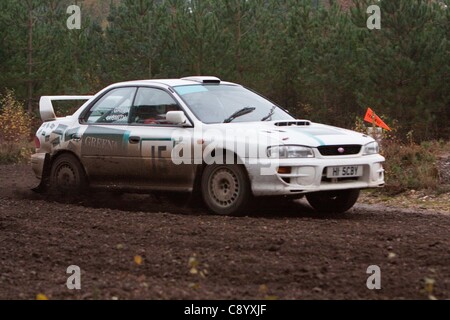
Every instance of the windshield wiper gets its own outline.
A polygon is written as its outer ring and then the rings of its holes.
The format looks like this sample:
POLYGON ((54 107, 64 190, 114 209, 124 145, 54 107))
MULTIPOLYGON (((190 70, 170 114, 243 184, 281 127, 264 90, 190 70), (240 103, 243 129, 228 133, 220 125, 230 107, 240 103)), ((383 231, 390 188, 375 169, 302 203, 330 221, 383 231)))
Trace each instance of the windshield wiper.
POLYGON ((238 112, 233 113, 229 118, 225 119, 223 123, 230 123, 237 118, 243 116, 252 112, 257 109, 254 107, 246 107, 242 109, 237 111, 238 112))
POLYGON ((260 120, 262 121, 266 121, 270 119, 271 119, 275 112, 276 108, 275 104, 271 109, 268 115, 262 119, 260 120))

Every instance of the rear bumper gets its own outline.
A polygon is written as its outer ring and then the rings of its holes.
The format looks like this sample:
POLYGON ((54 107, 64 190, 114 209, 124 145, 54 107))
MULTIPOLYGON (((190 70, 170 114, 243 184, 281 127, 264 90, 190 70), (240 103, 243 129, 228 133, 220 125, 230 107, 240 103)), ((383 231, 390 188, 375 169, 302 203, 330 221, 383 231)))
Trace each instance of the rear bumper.
POLYGON ((296 159, 278 160, 275 162, 267 159, 266 163, 256 165, 246 164, 250 179, 254 196, 287 195, 301 194, 322 191, 353 189, 375 188, 384 186, 384 170, 383 165, 385 158, 379 155, 373 155, 371 156, 350 157, 337 159, 335 158, 296 159), (327 179, 325 172, 328 167, 341 166, 357 166, 363 166, 363 174, 361 177, 346 179, 327 179), (291 167, 291 174, 278 174, 278 167, 291 167))
POLYGON ((31 165, 36 177, 41 180, 44 174, 45 162, 48 157, 48 154, 44 153, 36 153, 31 156, 31 165))

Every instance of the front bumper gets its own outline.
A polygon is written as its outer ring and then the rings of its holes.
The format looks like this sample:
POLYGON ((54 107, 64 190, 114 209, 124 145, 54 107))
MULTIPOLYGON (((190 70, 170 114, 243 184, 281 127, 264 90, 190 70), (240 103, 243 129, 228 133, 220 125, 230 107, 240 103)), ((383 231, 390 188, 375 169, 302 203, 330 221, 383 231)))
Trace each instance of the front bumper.
POLYGON ((259 159, 257 164, 253 164, 249 161, 245 162, 250 179, 254 196, 288 195, 299 194, 322 191, 353 189, 375 188, 384 186, 384 172, 383 165, 385 158, 380 155, 373 155, 369 156, 349 157, 336 157, 301 159, 259 159), (326 168, 336 166, 363 166, 363 173, 362 177, 352 178, 330 179, 326 178, 326 168), (291 174, 278 174, 278 167, 291 167, 291 174))

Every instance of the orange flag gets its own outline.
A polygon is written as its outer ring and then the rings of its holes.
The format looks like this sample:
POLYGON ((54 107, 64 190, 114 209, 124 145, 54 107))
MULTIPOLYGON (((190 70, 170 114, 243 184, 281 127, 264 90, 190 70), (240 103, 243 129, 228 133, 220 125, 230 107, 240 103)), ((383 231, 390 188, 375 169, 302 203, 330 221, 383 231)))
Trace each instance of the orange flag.
POLYGON ((375 114, 371 108, 368 108, 367 112, 365 116, 364 121, 371 123, 376 123, 374 124, 386 130, 391 131, 392 131, 387 124, 386 124, 375 114))

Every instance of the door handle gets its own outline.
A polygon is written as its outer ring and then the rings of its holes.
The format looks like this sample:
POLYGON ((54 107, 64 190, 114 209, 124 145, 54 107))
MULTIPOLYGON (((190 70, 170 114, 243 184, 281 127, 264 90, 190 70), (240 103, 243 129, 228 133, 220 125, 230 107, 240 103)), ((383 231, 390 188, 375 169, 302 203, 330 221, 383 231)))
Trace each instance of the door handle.
POLYGON ((134 144, 138 144, 141 140, 141 138, 136 136, 133 136, 129 137, 129 143, 134 144))

